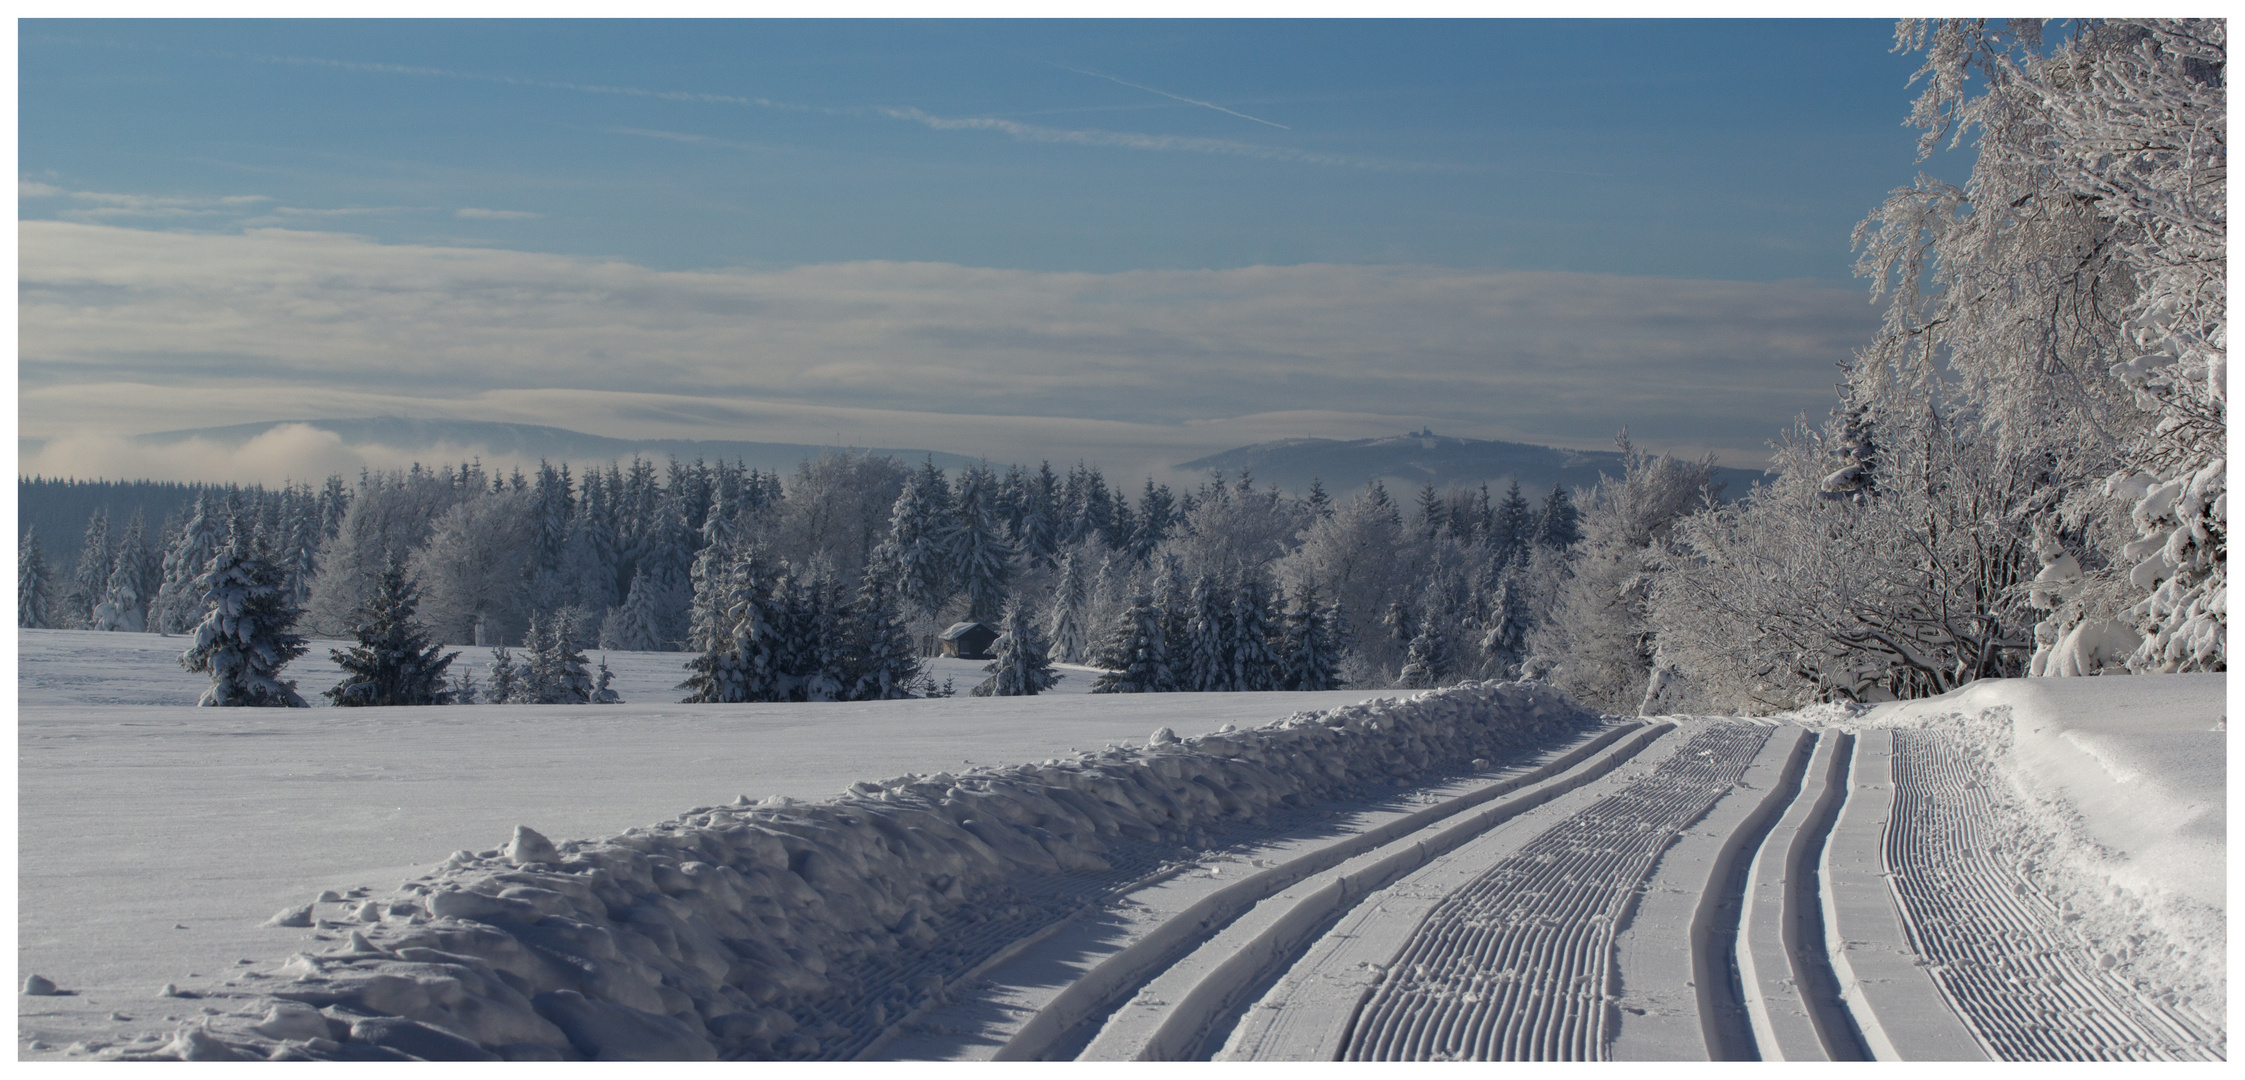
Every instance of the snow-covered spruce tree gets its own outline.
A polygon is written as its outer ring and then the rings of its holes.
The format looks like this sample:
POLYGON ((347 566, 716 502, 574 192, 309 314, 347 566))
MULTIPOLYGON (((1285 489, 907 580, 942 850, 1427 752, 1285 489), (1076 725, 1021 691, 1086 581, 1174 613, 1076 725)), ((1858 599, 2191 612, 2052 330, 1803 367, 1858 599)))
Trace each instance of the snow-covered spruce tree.
POLYGON ((875 563, 862 578, 857 597, 846 616, 845 638, 849 644, 843 700, 856 701, 890 700, 911 697, 911 687, 923 679, 924 666, 912 644, 911 636, 895 598, 894 576, 875 563))
POLYGON ((955 591, 950 576, 950 565, 945 540, 953 528, 950 486, 931 460, 907 480, 892 511, 887 560, 896 570, 901 599, 926 617, 935 615, 955 591))
POLYGON ((1228 689, 1247 692, 1269 691, 1277 688, 1279 658, 1271 642, 1275 631, 1269 588, 1260 571, 1244 572, 1233 593, 1231 605, 1229 655, 1231 667, 1228 689))
POLYGON ((516 700, 528 704, 584 704, 593 702, 595 687, 587 658, 574 641, 575 635, 566 614, 549 613, 531 619, 526 633, 522 669, 516 700))
POLYGON ((791 689, 781 668, 782 643, 778 639, 780 609, 773 585, 755 559, 743 558, 707 577, 702 586, 708 591, 707 616, 694 630, 696 656, 685 665, 690 674, 678 688, 687 691, 686 703, 726 703, 784 701, 791 689))
POLYGON ((356 634, 358 644, 350 649, 330 649, 331 657, 345 674, 344 680, 322 694, 336 706, 419 706, 452 704, 452 695, 446 680, 447 670, 459 653, 443 653, 415 618, 418 593, 398 565, 387 570, 356 634))
POLYGON ((487 685, 483 694, 484 702, 490 704, 520 704, 523 684, 522 667, 516 663, 506 646, 491 646, 492 657, 487 672, 487 685))
POLYGON ((97 625, 98 619, 95 608, 104 602, 109 577, 114 567, 113 537, 106 509, 97 507, 90 515, 82 548, 71 580, 64 593, 65 624, 73 628, 114 629, 97 625))
POLYGON ((289 631, 301 612, 286 601, 279 568, 255 553, 248 533, 237 531, 196 582, 207 614, 196 629, 193 644, 182 654, 181 663, 189 671, 210 674, 213 683, 198 702, 204 706, 304 707, 307 703, 296 691, 294 681, 279 680, 280 669, 306 651, 306 638, 289 631))
POLYGON ((1216 692, 1234 689, 1231 651, 1233 638, 1231 599, 1218 578, 1211 574, 1204 574, 1195 582, 1187 602, 1182 638, 1176 640, 1170 658, 1181 691, 1216 692))
POLYGON ((624 602, 604 627, 601 645, 605 648, 626 651, 656 651, 662 648, 655 597, 657 588, 642 569, 635 574, 624 602))
POLYGON ((1047 618, 1048 633, 1054 655, 1063 663, 1082 664, 1089 653, 1085 621, 1089 599, 1089 581, 1075 550, 1062 554, 1055 580, 1053 594, 1047 618))
POLYGON ((1486 670, 1491 677, 1505 679, 1517 676, 1527 653, 1527 640, 1533 617, 1525 564, 1511 564, 1498 578, 1494 593, 1490 600, 1490 617, 1479 642, 1486 670))
POLYGON ((2066 497, 2061 517, 2085 533, 2084 570, 2127 582, 2134 599, 2115 612, 2084 605, 2102 591, 2087 589, 2061 612, 2061 627, 2116 618, 2142 637, 2131 671, 2217 670, 2226 667, 2226 388, 2226 24, 2219 19, 2078 20, 2068 40, 2046 47, 2034 22, 1903 21, 1897 42, 1927 55, 1912 119, 1922 130, 1921 155, 1970 142, 1977 152, 1970 180, 1961 189, 1926 177, 1896 192, 1858 230, 1859 270, 1891 295, 1885 328, 1858 365, 1855 380, 1879 398, 1889 383, 1936 384, 2003 444, 2048 456, 2066 497), (2098 498, 2115 501, 2128 520, 2108 527, 2098 498))
POLYGON ((479 702, 480 688, 476 682, 471 668, 462 667, 447 684, 447 691, 452 705, 473 705, 479 702))
MULTIPOLYGON (((103 605, 97 607, 96 629, 144 633, 148 628, 148 607, 157 585, 160 566, 146 541, 144 515, 137 507, 115 546, 112 569, 106 585, 103 605)), ((296 606, 300 600, 292 591, 289 602, 296 606)))
POLYGON ((1286 612, 1277 660, 1275 690, 1321 690, 1339 689, 1344 684, 1339 674, 1339 659, 1342 649, 1330 612, 1320 604, 1314 582, 1304 582, 1295 592, 1291 605, 1286 612))
POLYGON ((1500 566, 1509 566, 1515 562, 1524 561, 1530 546, 1537 541, 1535 512, 1520 490, 1518 480, 1513 480, 1502 502, 1494 509, 1490 543, 1492 561, 1500 566))
POLYGON ((1163 635, 1162 614, 1150 595, 1141 593, 1132 597, 1130 604, 1095 657, 1093 665, 1106 669, 1095 681, 1091 689, 1092 693, 1138 693, 1171 692, 1177 688, 1177 682, 1170 666, 1163 635))
POLYGON ((1442 686, 1456 678, 1459 657, 1454 632, 1457 619, 1450 600, 1439 582, 1428 582, 1425 595, 1417 607, 1417 617, 1410 624, 1411 635, 1407 645, 1405 662, 1397 677, 1398 685, 1411 688, 1430 688, 1442 686))
POLYGON ((619 693, 612 688, 613 674, 603 655, 598 665, 591 700, 592 704, 619 704, 623 703, 619 693))
POLYGON ((28 527, 19 549, 19 628, 47 628, 53 624, 52 583, 48 566, 34 529, 28 527))
POLYGON ((997 480, 985 466, 975 465, 964 469, 958 485, 956 503, 951 525, 942 537, 950 578, 967 597, 967 618, 988 623, 997 621, 1006 598, 1011 575, 1012 549, 1005 543, 996 524, 992 502, 997 480))
POLYGON ((1008 600, 1001 619, 1000 635, 993 645, 995 659, 983 669, 990 676, 970 692, 974 697, 1037 695, 1057 684, 1061 676, 1051 670, 1052 662, 1041 634, 1018 602, 1008 600))

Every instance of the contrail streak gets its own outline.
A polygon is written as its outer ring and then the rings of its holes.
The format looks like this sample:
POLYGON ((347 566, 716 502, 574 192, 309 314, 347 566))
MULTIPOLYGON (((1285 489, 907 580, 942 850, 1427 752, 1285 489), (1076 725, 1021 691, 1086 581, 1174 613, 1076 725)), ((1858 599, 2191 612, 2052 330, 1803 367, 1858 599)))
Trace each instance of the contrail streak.
POLYGON ((1190 104, 1207 108, 1237 117, 1284 130, 1292 130, 1289 126, 1257 117, 1206 101, 1192 98, 1136 83, 1095 71, 1071 67, 1049 61, 1039 61, 1056 68, 1084 75, 1108 80, 1124 86, 1141 90, 1190 104))

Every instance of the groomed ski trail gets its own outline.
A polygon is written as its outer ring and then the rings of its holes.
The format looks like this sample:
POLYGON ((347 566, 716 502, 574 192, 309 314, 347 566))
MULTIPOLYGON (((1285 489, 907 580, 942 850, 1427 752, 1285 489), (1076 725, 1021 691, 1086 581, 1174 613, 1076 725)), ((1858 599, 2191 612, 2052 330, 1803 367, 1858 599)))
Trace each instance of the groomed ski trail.
POLYGON ((1993 826, 2000 781, 1977 763, 1953 732, 1934 726, 1893 733, 1894 815, 1886 834, 1885 857, 1911 942, 1945 996, 1994 1058, 2018 1061, 2222 1060, 2226 1041, 2183 1013, 2148 999, 2108 972, 2066 926, 2066 916, 2034 889, 2003 850, 1993 826))

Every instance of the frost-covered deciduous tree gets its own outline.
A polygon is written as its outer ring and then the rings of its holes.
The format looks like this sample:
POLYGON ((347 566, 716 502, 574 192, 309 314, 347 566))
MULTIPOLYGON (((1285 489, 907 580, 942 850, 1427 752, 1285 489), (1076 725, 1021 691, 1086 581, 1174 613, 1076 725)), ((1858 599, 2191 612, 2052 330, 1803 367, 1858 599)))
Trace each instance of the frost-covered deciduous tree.
POLYGON ((1831 445, 1844 439, 1850 421, 1843 411, 1819 438, 1804 428, 1780 445, 1774 477, 1741 502, 1682 520, 1660 552, 1652 603, 1661 654, 1700 702, 1711 708, 1763 711, 1823 700, 1889 700, 1943 692, 1977 678, 2024 674, 2033 640, 2034 525, 2060 498, 2042 455, 2005 454, 1993 435, 1973 427, 1951 428, 1926 409, 1880 420, 1880 483, 1863 500, 1827 498, 1831 445))
MULTIPOLYGON (((437 617, 439 585, 413 568, 413 556, 429 542, 436 520, 457 503, 486 494, 480 469, 465 469, 457 474, 445 469, 427 469, 417 465, 402 473, 365 473, 343 505, 335 533, 321 547, 306 609, 306 624, 311 633, 335 638, 348 635, 385 569, 395 561, 404 561, 423 590, 424 614, 443 641, 472 642, 471 636, 458 636, 437 617)), ((191 519, 183 545, 197 544, 198 522, 191 519)), ((198 510, 197 520, 210 516, 198 510)))
POLYGON ((1618 440, 1623 456, 1623 476, 1603 476, 1581 513, 1582 551, 1558 589, 1554 611, 1531 633, 1531 652, 1558 662, 1553 680, 1585 705, 1615 713, 1632 712, 1641 700, 1651 667, 1654 628, 1650 618, 1649 560, 1681 517, 1712 504, 1721 487, 1713 481, 1714 458, 1689 463, 1637 449, 1624 434, 1618 440))
POLYGON ((198 702, 204 706, 270 706, 303 707, 308 703, 295 690, 295 681, 281 681, 279 670, 306 651, 306 638, 288 631, 301 613, 287 602, 278 568, 255 552, 247 532, 236 532, 196 582, 207 613, 195 631, 194 641, 180 659, 186 670, 210 674, 213 683, 198 702))
POLYGON ((1037 695, 1057 684, 1061 676, 1051 670, 1052 662, 1041 634, 1018 602, 1009 600, 1005 607, 1000 626, 1000 635, 993 644, 994 660, 983 669, 990 676, 970 692, 974 697, 1037 695))
POLYGON ((2127 582, 2133 594, 2118 611, 2069 610, 2068 626, 2118 617, 2142 638, 2128 665, 2138 671, 2220 670, 2226 666, 2226 24, 2220 19, 2082 20, 2054 47, 2032 21, 1906 20, 1898 26, 1898 45, 1926 53, 1912 122, 1921 128, 1921 154, 1970 143, 1977 151, 1971 176, 1962 188, 1927 177, 1897 191, 1858 229, 1859 269, 1891 297, 1884 329, 1852 374, 1858 389, 1881 401, 1900 383, 1989 429, 2003 451, 2045 454, 2067 495, 2066 516, 2077 526, 2095 519, 2082 497, 2098 487, 2128 513, 2120 530, 2087 530, 2104 567, 2086 571, 2127 582))
MULTIPOLYGON (((534 520, 526 511, 526 498, 521 492, 477 493, 454 504, 433 521, 425 544, 411 554, 407 571, 422 591, 422 616, 438 641, 476 644, 479 625, 487 643, 521 641, 530 621, 533 593, 530 576, 534 569, 534 520)), ((363 493, 353 509, 377 501, 373 495, 363 493)))
POLYGON ((332 660, 345 672, 344 680, 322 694, 337 706, 420 706, 452 704, 453 698, 446 680, 447 670, 459 653, 443 653, 416 618, 418 593, 398 565, 385 572, 377 591, 356 632, 357 646, 330 650, 332 660))

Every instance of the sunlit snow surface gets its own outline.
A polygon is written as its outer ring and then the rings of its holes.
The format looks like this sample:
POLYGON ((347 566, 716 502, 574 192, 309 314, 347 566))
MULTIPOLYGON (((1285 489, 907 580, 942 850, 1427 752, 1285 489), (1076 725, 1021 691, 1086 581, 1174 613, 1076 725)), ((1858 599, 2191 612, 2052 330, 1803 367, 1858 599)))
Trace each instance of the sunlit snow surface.
MULTIPOLYGON (((156 998, 163 983, 214 985, 245 959, 269 960, 306 946, 302 932, 259 927, 262 918, 325 889, 366 885, 385 892, 460 849, 502 845, 519 823, 557 839, 607 836, 740 795, 828 799, 856 780, 1031 761, 1125 740, 1140 744, 1158 726, 1191 736, 1230 723, 1245 727, 1372 697, 1368 692, 1062 696, 1089 686, 1086 669, 1071 669, 1055 693, 1031 698, 969 698, 981 661, 938 661, 935 678, 953 677, 956 698, 853 704, 678 705, 681 653, 607 653, 626 705, 273 710, 193 708, 205 682, 176 664, 185 639, 136 634, 19 629, 19 974, 42 973, 79 995, 40 1003, 103 1018, 114 1009, 156 1028, 200 1015, 198 1002, 156 998)), ((318 643, 287 671, 308 699, 339 677, 318 643)))

